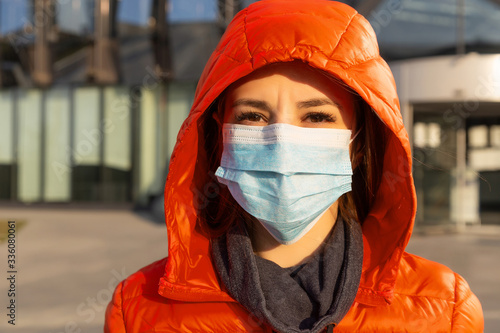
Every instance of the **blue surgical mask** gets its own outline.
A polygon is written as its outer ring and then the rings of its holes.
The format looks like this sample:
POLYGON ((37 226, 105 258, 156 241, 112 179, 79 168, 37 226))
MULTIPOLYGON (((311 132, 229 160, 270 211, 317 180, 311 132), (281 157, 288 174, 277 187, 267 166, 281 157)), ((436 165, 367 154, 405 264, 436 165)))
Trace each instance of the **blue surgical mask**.
POLYGON ((262 127, 230 124, 223 124, 223 152, 220 166, 215 173, 219 181, 227 186, 233 197, 244 210, 259 220, 271 235, 281 244, 293 244, 312 228, 326 210, 343 194, 351 190, 352 170, 349 154, 351 131, 344 129, 306 128, 280 123, 262 127))

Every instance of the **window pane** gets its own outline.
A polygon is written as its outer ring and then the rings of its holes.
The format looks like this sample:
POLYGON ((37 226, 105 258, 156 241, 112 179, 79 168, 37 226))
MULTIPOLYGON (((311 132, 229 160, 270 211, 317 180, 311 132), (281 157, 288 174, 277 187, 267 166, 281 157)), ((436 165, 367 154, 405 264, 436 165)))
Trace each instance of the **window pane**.
POLYGON ((131 118, 130 111, 130 102, 127 88, 121 87, 109 87, 104 89, 104 118, 103 129, 105 137, 104 144, 104 164, 109 167, 124 170, 130 170, 131 166, 131 153, 130 122, 131 118))
POLYGON ((415 158, 414 167, 414 180, 416 189, 418 206, 416 220, 419 225, 441 225, 454 223, 452 212, 454 208, 456 189, 456 172, 457 164, 456 153, 457 149, 456 128, 442 117, 442 113, 446 110, 447 106, 436 107, 436 112, 434 113, 420 111, 419 106, 416 104, 414 123, 418 125, 419 146, 415 145, 413 150, 415 158))
POLYGON ((100 93, 98 88, 79 88, 75 90, 74 95, 74 145, 72 151, 75 165, 98 165, 100 161, 100 149, 102 141, 100 127, 100 93))
POLYGON ((158 149, 158 132, 157 130, 159 109, 159 88, 155 89, 143 89, 142 94, 139 118, 140 129, 139 130, 139 149, 138 153, 139 161, 139 189, 138 198, 141 203, 146 203, 148 195, 154 194, 155 177, 158 175, 157 165, 158 149))
MULTIPOLYGON (((367 16, 377 35, 382 55, 388 60, 407 58, 412 57, 448 54, 455 54, 460 37, 457 33, 457 23, 461 9, 457 0, 405 0, 399 1, 387 0, 383 2, 367 16)), ((467 53, 472 51, 490 53, 498 53, 500 49, 500 5, 489 0, 465 0, 463 9, 464 15, 464 40, 467 45, 466 49, 467 53)))
POLYGON ((101 201, 101 166, 85 165, 77 165, 72 168, 72 201, 101 201))
POLYGON ((0 34, 6 34, 11 33, 17 31, 22 31, 23 27, 27 24, 32 21, 32 15, 28 15, 31 8, 28 0, 12 0, 6 1, 0 0, 0 34))
POLYGON ((215 21, 217 18, 218 9, 217 11, 217 0, 193 0, 189 1, 183 0, 170 0, 169 6, 168 18, 170 22, 184 22, 189 21, 193 22, 208 21, 215 21))
POLYGON ((104 143, 104 172, 102 185, 104 189, 103 196, 103 200, 115 202, 120 201, 129 201, 131 197, 131 123, 130 100, 127 88, 121 87, 107 87, 104 91, 104 114, 103 131, 105 136, 104 143))
POLYGON ((13 121, 13 102, 14 96, 13 91, 9 90, 0 91, 0 164, 12 164, 13 162, 13 121))
POLYGON ((14 92, 11 90, 0 91, 0 200, 8 200, 12 199, 12 186, 14 182, 13 178, 13 171, 15 167, 13 151, 13 131, 14 127, 13 108, 14 92))
POLYGON ((118 21, 140 26, 147 26, 149 19, 151 15, 152 7, 152 0, 120 0, 118 6, 118 21))
POLYGON ((65 88, 56 88, 46 92, 46 127, 45 131, 46 135, 45 150, 45 174, 44 201, 70 201, 70 181, 71 177, 70 156, 70 135, 69 131, 70 119, 70 104, 69 89, 65 88))
POLYGON ((182 83, 173 83, 169 85, 168 92, 168 116, 167 121, 168 131, 167 129, 168 136, 167 143, 168 141, 168 146, 166 150, 169 155, 167 156, 168 160, 176 142, 177 134, 182 124, 189 113, 191 105, 193 101, 195 88, 194 84, 182 83))
POLYGON ((465 31, 466 29, 465 37, 468 44, 488 45, 494 44, 498 46, 500 45, 500 34, 497 32, 500 31, 500 4, 489 0, 465 0, 465 31))
POLYGON ((56 4, 57 22, 60 30, 69 33, 80 35, 88 35, 93 31, 94 11, 94 1, 86 0, 68 0, 64 1, 57 1, 56 4))
POLYGON ((41 114, 41 92, 38 90, 26 90, 24 91, 19 91, 18 106, 19 123, 18 142, 18 159, 19 163, 18 180, 19 187, 18 196, 20 201, 27 202, 40 201, 41 154, 41 125, 42 121, 41 114))

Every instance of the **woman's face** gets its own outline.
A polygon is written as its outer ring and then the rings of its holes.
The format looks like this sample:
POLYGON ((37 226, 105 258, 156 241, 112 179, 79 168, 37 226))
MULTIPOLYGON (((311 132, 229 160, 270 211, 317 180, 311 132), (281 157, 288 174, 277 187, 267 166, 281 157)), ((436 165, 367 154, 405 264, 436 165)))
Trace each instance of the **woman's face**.
POLYGON ((302 127, 348 129, 352 129, 354 125, 354 96, 336 82, 305 64, 297 62, 269 65, 236 82, 228 91, 225 103, 224 123, 228 123, 255 126, 264 126, 279 123, 285 123, 302 127))

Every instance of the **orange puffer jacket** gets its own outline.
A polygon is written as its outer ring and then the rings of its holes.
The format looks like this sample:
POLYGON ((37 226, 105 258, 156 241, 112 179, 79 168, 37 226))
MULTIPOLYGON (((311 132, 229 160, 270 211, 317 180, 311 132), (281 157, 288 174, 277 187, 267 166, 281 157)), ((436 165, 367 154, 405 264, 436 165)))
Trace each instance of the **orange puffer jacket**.
POLYGON ((199 83, 191 112, 181 128, 171 160, 165 191, 165 217, 168 231, 169 249, 168 257, 146 267, 119 284, 107 309, 105 332, 265 332, 271 330, 229 296, 220 285, 210 257, 210 242, 197 228, 197 210, 211 194, 210 187, 218 186, 216 181, 206 184, 205 191, 193 190, 193 182, 208 167, 197 162, 203 140, 199 135, 199 118, 230 84, 257 69, 270 63, 300 60, 339 78, 359 94, 374 110, 390 131, 384 162, 383 178, 373 205, 362 226, 364 241, 364 255, 361 281, 355 301, 350 310, 334 331, 341 332, 483 332, 482 306, 462 278, 444 266, 404 252, 412 231, 416 207, 416 198, 411 171, 410 143, 402 121, 393 77, 387 64, 381 59, 373 30, 364 18, 347 5, 325 0, 262 0, 240 12, 230 25, 206 66, 199 83))

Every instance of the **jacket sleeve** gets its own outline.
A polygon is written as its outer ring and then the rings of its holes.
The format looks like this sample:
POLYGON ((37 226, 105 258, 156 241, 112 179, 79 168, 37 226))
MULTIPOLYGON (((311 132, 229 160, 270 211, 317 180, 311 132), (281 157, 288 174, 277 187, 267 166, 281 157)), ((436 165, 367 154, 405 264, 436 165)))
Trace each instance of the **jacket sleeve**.
POLYGON ((456 282, 455 283, 455 302, 452 320, 452 333, 471 332, 483 332, 484 328, 484 319, 481 305, 477 297, 472 292, 466 281, 459 275, 455 273, 456 282))
POLYGON ((122 306, 122 297, 123 281, 118 284, 115 290, 111 301, 108 305, 106 311, 105 316, 104 333, 126 333, 123 311, 122 306))

